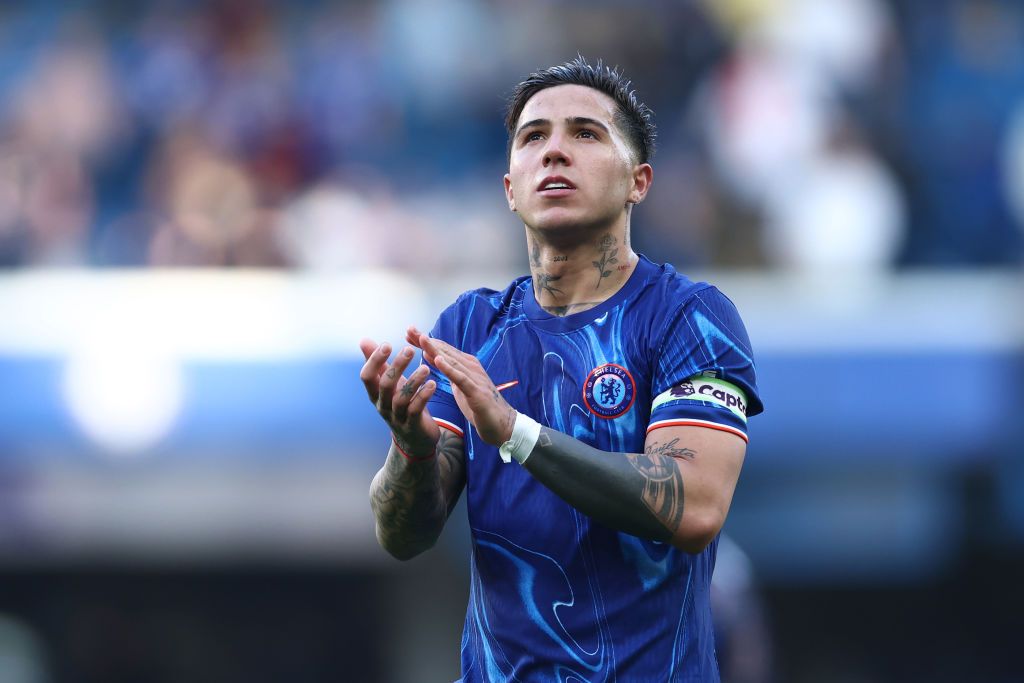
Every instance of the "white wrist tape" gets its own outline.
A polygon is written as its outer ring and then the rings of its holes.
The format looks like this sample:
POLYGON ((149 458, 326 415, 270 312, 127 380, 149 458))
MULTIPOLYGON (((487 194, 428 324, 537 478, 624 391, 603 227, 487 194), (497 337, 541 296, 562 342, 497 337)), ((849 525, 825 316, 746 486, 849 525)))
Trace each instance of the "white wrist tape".
POLYGON ((504 463, 510 463, 513 458, 522 465, 527 460, 538 440, 541 428, 540 424, 526 415, 517 412, 511 438, 499 447, 499 454, 504 463))

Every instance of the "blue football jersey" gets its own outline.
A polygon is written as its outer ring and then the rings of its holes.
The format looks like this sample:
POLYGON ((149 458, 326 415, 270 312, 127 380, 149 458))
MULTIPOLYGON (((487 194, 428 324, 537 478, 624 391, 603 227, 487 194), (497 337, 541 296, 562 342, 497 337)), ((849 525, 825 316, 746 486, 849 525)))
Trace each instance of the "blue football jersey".
MULTIPOLYGON (((503 464, 496 447, 486 444, 467 425, 453 398, 450 381, 431 367, 438 388, 428 407, 438 424, 465 437, 468 516, 472 533, 471 588, 462 641, 462 668, 464 681, 666 682, 719 680, 708 596, 718 540, 696 555, 608 528, 570 506, 516 463, 503 464)), ((503 291, 477 290, 465 293, 440 315, 431 335, 477 357, 511 406, 541 423, 617 457, 616 453, 643 453, 646 433, 661 426, 693 424, 728 431, 746 439, 746 418, 761 411, 750 344, 735 306, 712 285, 691 282, 672 268, 641 257, 632 275, 616 294, 595 308, 565 317, 551 316, 537 304, 530 277, 519 278, 503 291)))

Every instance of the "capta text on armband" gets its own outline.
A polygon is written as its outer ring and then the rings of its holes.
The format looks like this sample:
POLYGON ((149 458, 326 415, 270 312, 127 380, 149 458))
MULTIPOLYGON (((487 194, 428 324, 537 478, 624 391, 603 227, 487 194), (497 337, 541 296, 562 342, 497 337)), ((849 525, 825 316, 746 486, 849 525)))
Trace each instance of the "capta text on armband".
POLYGON ((686 380, 664 392, 654 400, 652 409, 670 401, 677 401, 684 400, 709 402, 717 404, 729 410, 745 421, 747 410, 747 399, 745 393, 738 387, 728 382, 717 379, 711 379, 704 376, 696 376, 686 380))

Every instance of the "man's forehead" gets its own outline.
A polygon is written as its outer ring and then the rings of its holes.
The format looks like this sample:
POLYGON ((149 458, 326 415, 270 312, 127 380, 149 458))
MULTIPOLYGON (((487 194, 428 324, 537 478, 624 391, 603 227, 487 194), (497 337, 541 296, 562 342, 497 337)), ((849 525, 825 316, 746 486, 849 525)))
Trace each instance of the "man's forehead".
POLYGON ((521 113, 517 125, 525 121, 540 119, 556 120, 574 117, 588 117, 611 125, 614 121, 616 105, 613 99, 604 93, 589 87, 575 84, 564 84, 541 90, 528 100, 521 113))

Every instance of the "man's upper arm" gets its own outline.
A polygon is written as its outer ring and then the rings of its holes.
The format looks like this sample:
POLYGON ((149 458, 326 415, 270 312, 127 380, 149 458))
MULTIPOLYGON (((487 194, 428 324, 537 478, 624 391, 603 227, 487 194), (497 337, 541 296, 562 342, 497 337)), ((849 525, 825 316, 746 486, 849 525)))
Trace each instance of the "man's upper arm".
POLYGON ((746 442, 737 435, 727 431, 695 426, 668 426, 648 432, 644 456, 633 459, 632 463, 647 479, 643 501, 671 532, 673 544, 691 552, 698 552, 711 541, 720 530, 726 518, 745 455, 746 442))
POLYGON ((659 459, 663 468, 668 466, 666 458, 672 458, 674 482, 679 509, 663 521, 672 533, 673 544, 690 552, 698 552, 711 542, 723 525, 728 512, 745 454, 747 441, 746 424, 748 396, 738 385, 702 373, 682 381, 666 390, 654 399, 645 444, 645 454, 653 462, 659 459))
POLYGON ((752 351, 745 327, 734 304, 716 288, 707 286, 696 290, 668 321, 660 338, 656 367, 652 384, 652 403, 646 441, 647 451, 689 449, 673 456, 678 464, 674 470, 681 481, 685 480, 684 502, 687 514, 681 516, 680 533, 689 538, 711 540, 724 523, 745 453, 747 438, 747 417, 762 412, 763 406, 758 392, 752 351))

